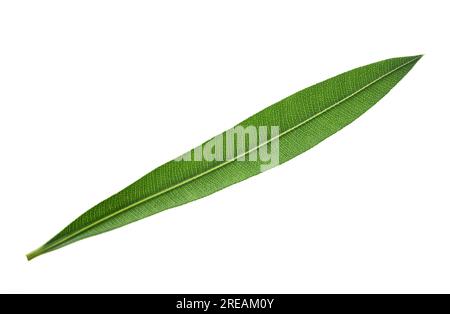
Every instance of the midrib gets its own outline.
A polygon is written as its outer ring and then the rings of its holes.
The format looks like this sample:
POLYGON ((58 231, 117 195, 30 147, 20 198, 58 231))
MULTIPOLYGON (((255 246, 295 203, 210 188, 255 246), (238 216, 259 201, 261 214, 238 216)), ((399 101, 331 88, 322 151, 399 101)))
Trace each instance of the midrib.
POLYGON ((420 55, 399 66, 388 72, 349 95, 300 123, 282 132, 278 135, 263 143, 247 151, 208 170, 190 178, 143 199, 119 210, 98 220, 91 224, 82 228, 71 234, 47 246, 45 245, 37 250, 36 253, 42 249, 49 250, 53 249, 67 241, 72 239, 86 231, 108 220, 152 199, 178 188, 227 165, 268 144, 272 141, 281 137, 293 131, 315 119, 321 115, 331 110, 351 98, 357 95, 379 81, 385 78, 420 58, 420 55))

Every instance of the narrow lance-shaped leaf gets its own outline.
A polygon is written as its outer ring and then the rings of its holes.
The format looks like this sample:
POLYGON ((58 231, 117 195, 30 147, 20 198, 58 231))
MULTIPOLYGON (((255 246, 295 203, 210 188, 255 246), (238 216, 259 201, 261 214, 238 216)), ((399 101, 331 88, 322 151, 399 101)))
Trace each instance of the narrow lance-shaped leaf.
POLYGON ((157 213, 201 198, 260 173, 260 171, 285 162, 309 149, 349 124, 370 108, 386 94, 402 79, 422 56, 413 56, 385 60, 352 70, 298 92, 270 106, 242 122, 236 127, 227 131, 187 153, 181 159, 173 160, 159 167, 118 193, 105 200, 87 211, 41 247, 27 255, 29 259, 62 247, 79 240, 109 231, 157 213), (244 141, 239 144, 238 131, 244 133, 244 141), (256 140, 245 140, 256 136, 256 140))

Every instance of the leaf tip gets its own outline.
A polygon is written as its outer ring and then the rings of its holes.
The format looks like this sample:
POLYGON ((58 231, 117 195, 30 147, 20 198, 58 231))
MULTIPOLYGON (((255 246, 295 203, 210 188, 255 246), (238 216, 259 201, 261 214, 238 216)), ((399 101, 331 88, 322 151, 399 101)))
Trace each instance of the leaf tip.
POLYGON ((421 54, 417 55, 410 57, 416 61, 416 62, 420 60, 424 55, 425 54, 421 54))
POLYGON ((425 54, 421 54, 417 55, 413 55, 405 57, 404 58, 406 62, 407 63, 412 65, 413 67, 424 55, 425 54))

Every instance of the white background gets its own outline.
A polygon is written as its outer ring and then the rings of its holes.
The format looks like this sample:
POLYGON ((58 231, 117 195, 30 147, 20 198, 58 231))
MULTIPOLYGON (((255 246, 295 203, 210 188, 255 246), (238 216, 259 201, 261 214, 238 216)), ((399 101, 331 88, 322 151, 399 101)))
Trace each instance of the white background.
POLYGON ((2 1, 0 5, 0 186, 1 196, 0 229, 0 292, 128 292, 175 293, 450 292, 449 106, 449 80, 448 1, 307 1, 110 1, 2 1), (154 216, 121 229, 77 243, 27 263, 25 254, 48 240, 81 213, 158 166, 293 92, 352 68, 388 58, 425 53, 425 57, 380 103, 345 129, 299 157, 279 167, 206 198, 154 216))

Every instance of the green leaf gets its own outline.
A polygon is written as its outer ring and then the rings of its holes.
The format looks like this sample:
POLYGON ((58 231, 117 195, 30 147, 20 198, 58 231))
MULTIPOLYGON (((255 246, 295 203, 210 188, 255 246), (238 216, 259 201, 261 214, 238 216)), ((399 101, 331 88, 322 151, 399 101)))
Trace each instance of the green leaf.
POLYGON ((350 123, 370 108, 386 94, 402 79, 422 56, 413 56, 386 60, 355 69, 305 89, 290 96, 263 110, 242 122, 237 126, 208 141, 184 155, 196 160, 173 160, 159 167, 126 188, 95 206, 78 218, 40 248, 27 255, 29 260, 82 239, 106 232, 168 209, 199 199, 257 174, 275 165, 283 163, 311 148, 350 123), (250 140, 251 130, 262 130, 268 126, 270 135, 256 133, 256 141, 250 140), (249 131, 247 135, 248 140, 238 146, 239 137, 232 132, 249 131), (233 134, 234 146, 229 140, 233 134), (210 153, 202 156, 203 152, 210 153))

